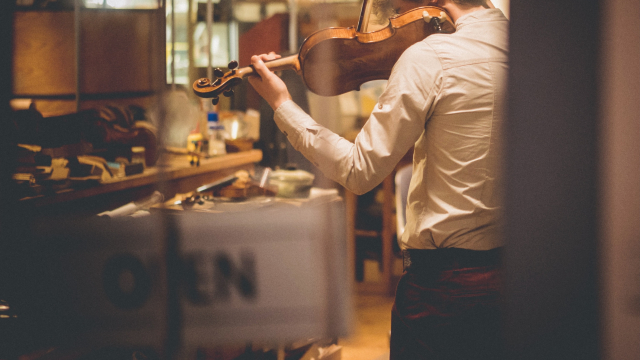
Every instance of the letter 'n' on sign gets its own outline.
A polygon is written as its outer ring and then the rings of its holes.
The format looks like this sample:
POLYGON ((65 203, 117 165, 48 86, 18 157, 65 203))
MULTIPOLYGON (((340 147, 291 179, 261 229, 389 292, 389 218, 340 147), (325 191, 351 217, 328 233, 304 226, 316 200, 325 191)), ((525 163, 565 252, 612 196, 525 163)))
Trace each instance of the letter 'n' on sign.
POLYGON ((255 260, 251 252, 247 252, 241 253, 239 264, 234 264, 229 255, 223 252, 217 253, 214 257, 215 270, 214 274, 215 284, 215 294, 214 298, 217 300, 226 300, 230 298, 231 294, 230 289, 232 286, 237 289, 241 297, 251 300, 256 299, 256 285, 255 260))
POLYGON ((196 252, 184 254, 183 263, 183 277, 182 282, 185 296, 191 304, 203 306, 210 305, 215 302, 227 302, 232 300, 232 292, 236 294, 241 300, 252 301, 257 298, 257 293, 255 257, 250 250, 241 251, 239 256, 233 256, 226 249, 213 252, 196 252))

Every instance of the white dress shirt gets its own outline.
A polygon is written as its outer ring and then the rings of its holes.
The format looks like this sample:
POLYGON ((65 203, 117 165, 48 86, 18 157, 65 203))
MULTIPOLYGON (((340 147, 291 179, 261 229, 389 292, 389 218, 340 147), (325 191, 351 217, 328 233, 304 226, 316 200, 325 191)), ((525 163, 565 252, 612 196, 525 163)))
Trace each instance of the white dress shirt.
POLYGON ((414 145, 413 170, 407 203, 407 223, 400 242, 401 249, 429 249, 453 247, 477 250, 488 250, 502 245, 500 236, 501 188, 500 164, 501 160, 501 129, 504 116, 503 108, 508 66, 508 21, 499 9, 485 9, 462 16, 456 23, 456 32, 452 34, 434 34, 406 50, 395 65, 386 87, 370 117, 353 143, 318 124, 292 101, 285 102, 275 112, 275 121, 294 147, 323 171, 325 175, 358 194, 371 190, 390 174, 403 155, 414 145))

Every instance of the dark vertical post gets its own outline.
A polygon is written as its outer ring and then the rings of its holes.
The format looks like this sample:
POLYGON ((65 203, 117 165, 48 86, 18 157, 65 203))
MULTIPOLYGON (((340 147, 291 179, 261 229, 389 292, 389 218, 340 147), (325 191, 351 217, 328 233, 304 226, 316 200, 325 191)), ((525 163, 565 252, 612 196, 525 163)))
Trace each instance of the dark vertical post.
POLYGON ((13 14, 15 1, 2 1, 0 4, 0 47, 2 47, 2 51, 0 51, 0 239, 8 240, 7 236, 10 234, 9 229, 15 223, 9 218, 14 216, 15 205, 17 200, 15 196, 16 192, 11 190, 14 186, 12 179, 12 174, 15 167, 15 147, 12 129, 10 101, 12 93, 12 78, 13 30, 13 14))
MULTIPOLYGON (((163 237, 164 269, 166 277, 166 290, 167 290, 164 337, 161 359, 166 360, 172 360, 180 358, 181 344, 181 333, 182 319, 179 295, 181 265, 179 252, 180 248, 180 234, 176 218, 167 212, 162 212, 159 225, 164 230, 163 237)), ((151 64, 153 70, 153 83, 156 105, 159 110, 158 129, 158 147, 163 148, 164 133, 168 130, 166 119, 167 109, 164 99, 167 83, 166 58, 166 11, 167 1, 163 1, 159 10, 154 19, 154 25, 156 29, 151 36, 153 54, 149 57, 155 63, 151 64)), ((167 178, 163 164, 167 162, 166 154, 162 154, 158 160, 158 165, 160 169, 158 176, 157 190, 165 195, 168 189, 167 178)), ((174 24, 172 24, 172 34, 174 31, 174 24)))
POLYGON ((82 39, 82 26, 81 22, 82 16, 81 11, 82 5, 81 0, 74 0, 74 35, 75 45, 74 49, 75 59, 75 92, 76 108, 76 112, 80 111, 81 107, 82 78, 82 64, 81 57, 82 47, 81 43, 82 39))
POLYGON ((598 359, 597 232, 597 129, 598 95, 597 81, 600 17, 598 0, 568 0, 560 2, 515 1, 511 3, 510 62, 508 117, 505 130, 506 137, 505 164, 506 177, 505 212, 506 217, 505 234, 507 244, 505 257, 506 279, 506 313, 505 330, 507 359, 598 359))
MULTIPOLYGON (((5 267, 7 252, 15 237, 17 213, 15 215, 15 207, 17 202, 16 193, 13 189, 12 173, 15 168, 15 148, 11 129, 12 129, 10 101, 12 93, 12 40, 13 14, 15 1, 0 1, 0 56, 0 300, 8 301, 10 298, 8 292, 12 279, 7 274, 11 272, 5 267)), ((11 320, 0 322, 0 358, 9 358, 16 355, 16 351, 23 339, 16 335, 14 324, 11 320)))

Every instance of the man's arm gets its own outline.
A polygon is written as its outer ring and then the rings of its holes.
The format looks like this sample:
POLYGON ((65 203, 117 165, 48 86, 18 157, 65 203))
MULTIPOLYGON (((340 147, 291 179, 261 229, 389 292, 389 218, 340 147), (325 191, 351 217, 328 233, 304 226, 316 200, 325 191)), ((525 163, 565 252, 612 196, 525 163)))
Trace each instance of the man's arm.
POLYGON ((423 44, 406 50, 395 66, 386 88, 373 112, 353 143, 345 139, 319 124, 303 111, 292 100, 285 84, 264 65, 263 61, 274 59, 276 54, 262 55, 252 57, 252 62, 260 78, 250 76, 251 83, 275 111, 274 119, 278 127, 287 137, 294 148, 299 151, 328 177, 355 193, 361 194, 373 189, 392 171, 397 163, 423 133, 427 116, 432 111, 442 83, 440 78, 441 66, 439 59, 430 47, 423 44))

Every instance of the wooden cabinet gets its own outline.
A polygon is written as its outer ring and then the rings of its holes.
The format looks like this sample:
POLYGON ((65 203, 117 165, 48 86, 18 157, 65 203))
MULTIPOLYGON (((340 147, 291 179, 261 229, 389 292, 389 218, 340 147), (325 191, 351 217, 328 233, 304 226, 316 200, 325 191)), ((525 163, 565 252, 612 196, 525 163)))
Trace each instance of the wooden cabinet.
POLYGON ((13 99, 32 99, 40 111, 46 116, 61 115, 107 103, 117 103, 123 105, 133 104, 145 107, 151 103, 153 94, 165 84, 164 58, 165 54, 163 9, 141 10, 121 10, 83 9, 77 13, 71 10, 54 11, 42 10, 14 12, 13 37, 14 42, 13 61, 13 99))
POLYGON ((354 276, 357 292, 364 293, 393 295, 398 281, 402 273, 402 260, 397 240, 396 228, 395 181, 396 170, 412 163, 413 149, 412 147, 400 161, 392 173, 386 177, 380 185, 367 194, 359 196, 347 190, 344 195, 347 215, 347 232, 349 268, 354 270, 354 276), (375 203, 376 210, 367 209, 364 203, 375 203), (374 276, 367 276, 372 272, 374 276))

